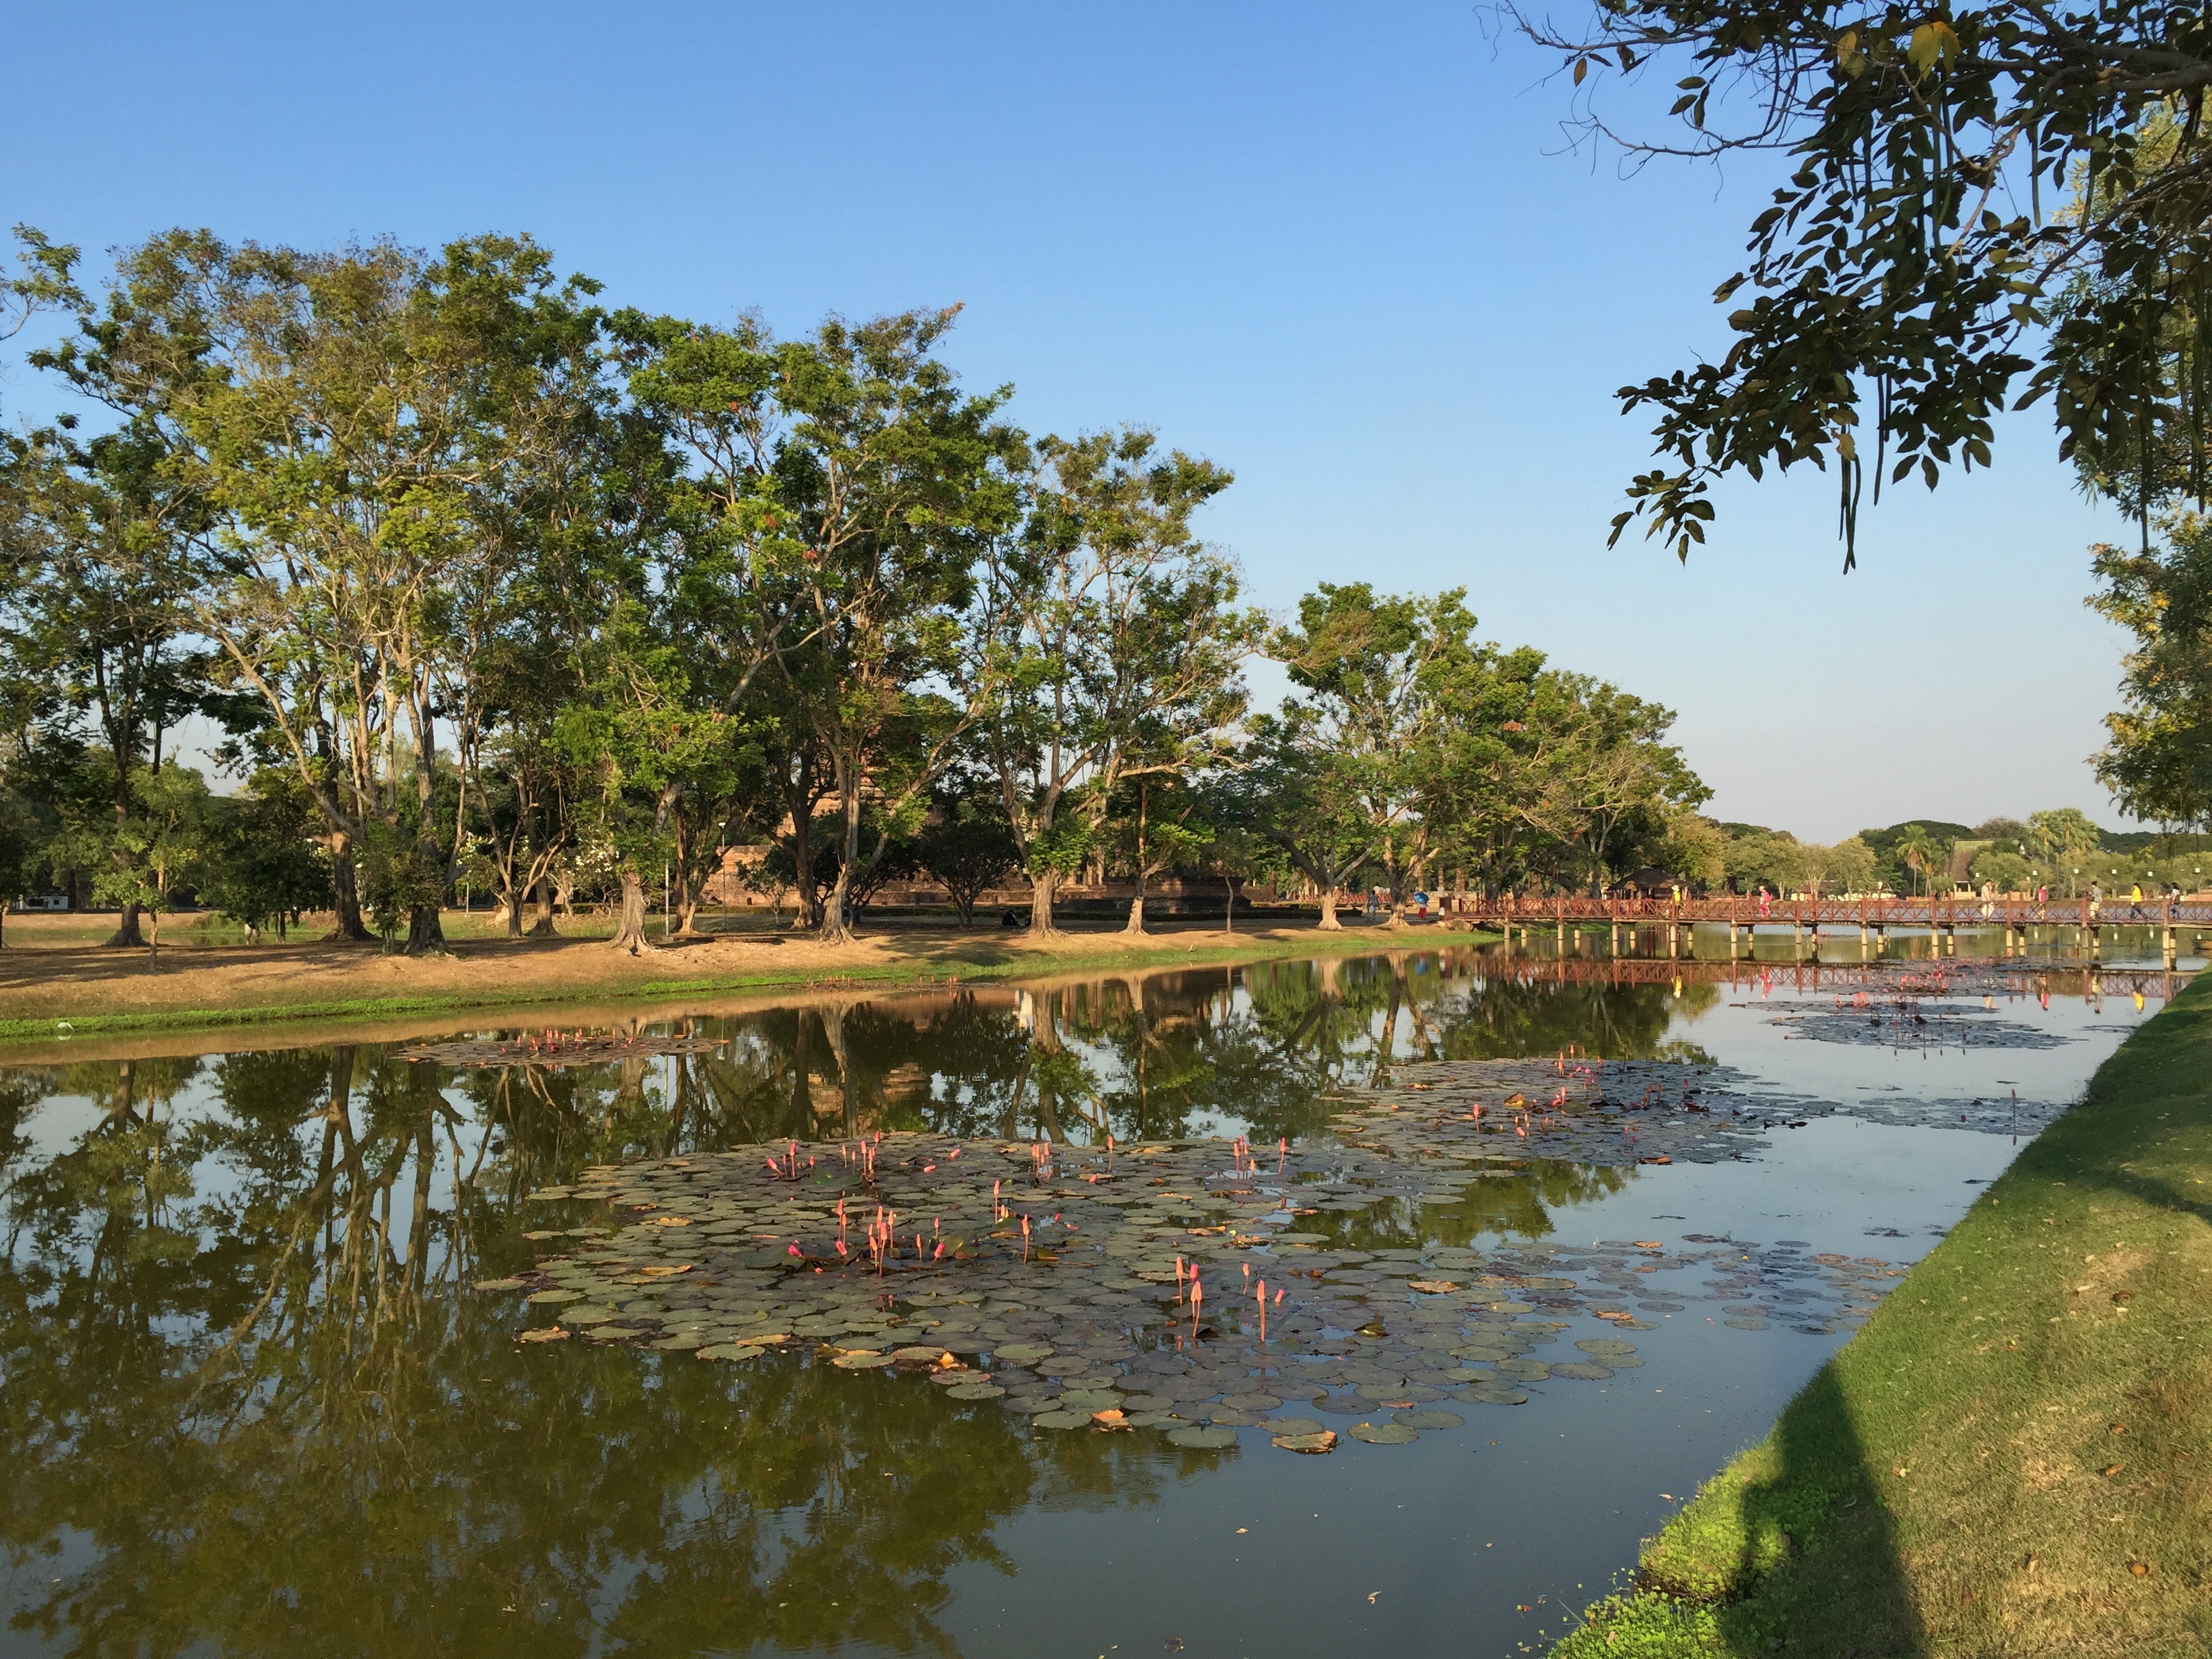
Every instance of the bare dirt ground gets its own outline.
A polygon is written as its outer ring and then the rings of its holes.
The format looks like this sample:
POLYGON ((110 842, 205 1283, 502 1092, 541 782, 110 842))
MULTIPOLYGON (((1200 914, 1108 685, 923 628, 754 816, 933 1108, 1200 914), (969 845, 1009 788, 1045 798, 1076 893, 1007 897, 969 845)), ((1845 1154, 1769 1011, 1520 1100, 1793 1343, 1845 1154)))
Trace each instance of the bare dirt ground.
MULTIPOLYGON (((387 952, 380 944, 345 945, 295 933, 292 944, 163 945, 158 954, 86 942, 99 929, 94 917, 10 917, 0 959, 0 1021, 58 1021, 118 1015, 173 1018, 197 1011, 233 1017, 264 1009, 272 1016, 371 1014, 424 999, 480 1006, 652 996, 659 990, 742 988, 750 984, 821 985, 843 981, 932 982, 978 974, 1040 973, 1074 962, 1171 966, 1177 959, 1239 951, 1277 956, 1291 948, 1336 948, 1345 936, 1317 933, 1309 923, 1291 927, 1189 927, 1132 936, 1115 929, 1068 931, 1037 941, 1011 929, 894 923, 872 927, 851 943, 827 946, 805 936, 763 929, 720 934, 625 955, 599 937, 511 941, 502 937, 453 939, 448 955, 414 957, 387 952)), ((455 916, 449 937, 483 920, 455 916)))

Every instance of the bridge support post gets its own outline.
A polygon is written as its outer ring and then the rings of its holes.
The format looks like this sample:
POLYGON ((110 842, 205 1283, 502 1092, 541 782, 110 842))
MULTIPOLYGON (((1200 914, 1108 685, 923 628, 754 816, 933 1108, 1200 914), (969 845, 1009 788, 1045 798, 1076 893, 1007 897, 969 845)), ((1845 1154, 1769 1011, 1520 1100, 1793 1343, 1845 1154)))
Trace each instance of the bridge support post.
POLYGON ((1621 949, 1621 927, 1617 920, 1611 923, 1609 936, 1609 951, 1612 956, 1616 957, 1620 956, 1621 949))
POLYGON ((2100 951, 2100 928, 2093 926, 2087 929, 2088 939, 2088 953, 2092 959, 2097 958, 2100 951))
POLYGON ((2172 923, 2168 922, 2162 930, 2162 957, 2166 965, 2172 966, 2177 957, 2177 933, 2172 923))
POLYGON ((1557 921, 1556 938, 1556 948, 1560 954, 1565 955, 1566 947, 1567 933, 1563 916, 1557 921))
POLYGON ((1739 953, 1739 927, 1735 920, 1732 917, 1728 924, 1728 932, 1730 959, 1735 960, 1739 953))

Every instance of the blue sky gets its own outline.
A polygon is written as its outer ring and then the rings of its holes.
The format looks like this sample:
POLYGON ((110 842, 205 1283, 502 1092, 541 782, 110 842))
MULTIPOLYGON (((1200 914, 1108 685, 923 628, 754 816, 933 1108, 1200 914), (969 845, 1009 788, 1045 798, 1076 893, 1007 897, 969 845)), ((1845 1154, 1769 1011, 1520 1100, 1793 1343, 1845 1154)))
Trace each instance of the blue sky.
MULTIPOLYGON (((389 234, 417 246, 482 230, 528 231, 623 302, 716 320, 753 308, 788 333, 822 317, 963 302, 948 356, 975 385, 1016 384, 1015 418, 1040 433, 1138 421, 1237 471, 1207 531, 1241 557, 1256 600, 1282 611, 1316 581, 1364 579, 1391 590, 1465 586, 1486 632, 1668 704, 1719 817, 1778 824, 1822 840, 1915 814, 1965 820, 2068 804, 2117 818, 2087 769, 2117 680, 2120 637, 2084 609, 2089 544, 2130 531, 2078 498, 2041 415, 2007 422, 1993 472, 1899 493, 1862 517, 1860 570, 1842 577, 1829 482, 1819 474, 1726 490, 1715 544, 1685 568, 1644 543, 1603 545, 1626 480, 1646 464, 1645 422, 1618 415, 1613 389, 1725 347, 1711 287, 1736 268, 1744 226, 1764 203, 1761 163, 1624 170, 1616 155, 1565 149, 1565 82, 1468 5, 386 5, 15 7, 0 73, 0 215, 100 251, 177 223, 307 246, 389 234)), ((36 415, 51 396, 11 358, 0 372, 5 418, 36 415)))

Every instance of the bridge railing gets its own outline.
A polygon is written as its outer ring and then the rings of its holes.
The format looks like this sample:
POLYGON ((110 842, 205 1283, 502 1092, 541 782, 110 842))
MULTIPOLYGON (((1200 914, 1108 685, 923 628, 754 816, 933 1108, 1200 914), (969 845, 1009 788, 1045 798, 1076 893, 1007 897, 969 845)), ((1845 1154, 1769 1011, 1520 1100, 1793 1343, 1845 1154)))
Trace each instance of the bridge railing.
POLYGON ((2168 900, 2161 896, 2054 899, 1941 896, 1929 898, 1759 900, 1748 896, 1608 897, 1505 895, 1495 899, 1474 898, 1464 915, 1528 926, 1602 922, 1621 925, 1650 924, 1733 923, 1738 926, 1996 927, 2124 926, 2212 927, 2212 900, 2168 900))

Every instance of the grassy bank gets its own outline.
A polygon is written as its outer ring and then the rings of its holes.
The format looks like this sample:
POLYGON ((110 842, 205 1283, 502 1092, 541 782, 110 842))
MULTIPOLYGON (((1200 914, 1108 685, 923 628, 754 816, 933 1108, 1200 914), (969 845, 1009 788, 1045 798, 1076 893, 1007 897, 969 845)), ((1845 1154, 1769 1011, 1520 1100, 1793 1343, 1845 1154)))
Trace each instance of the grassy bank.
POLYGON ((174 957, 160 981, 167 1006, 113 1006, 142 986, 134 977, 78 975, 61 967, 14 1000, 35 1001, 40 1012, 0 1018, 0 1044, 102 1035, 227 1030, 280 1023, 351 1021, 511 1010, 539 1017, 557 1006, 862 985, 885 988, 1083 974, 1158 970, 1310 955, 1356 954, 1480 943, 1489 935, 1353 929, 1331 933, 1300 927, 1231 935, 1215 930, 1154 933, 1133 939, 1121 933, 1063 933, 1048 948, 1018 937, 874 934, 853 949, 792 945, 787 963, 762 960, 777 939, 755 939, 734 958, 690 949, 629 959, 592 940, 564 940, 556 951, 483 948, 428 969, 362 947, 338 947, 354 958, 341 969, 349 982, 370 971, 434 971, 441 983, 434 991, 279 999, 268 993, 266 975, 243 994, 215 968, 174 957))
POLYGON ((1768 1438, 1736 1459, 1645 1547, 1632 1590, 1595 1605, 1553 1659, 1634 1656, 2202 1656, 2212 1649, 2212 980, 2201 980, 2124 1043, 2094 1078, 2085 1104, 2047 1129, 1784 1413, 1768 1438))

